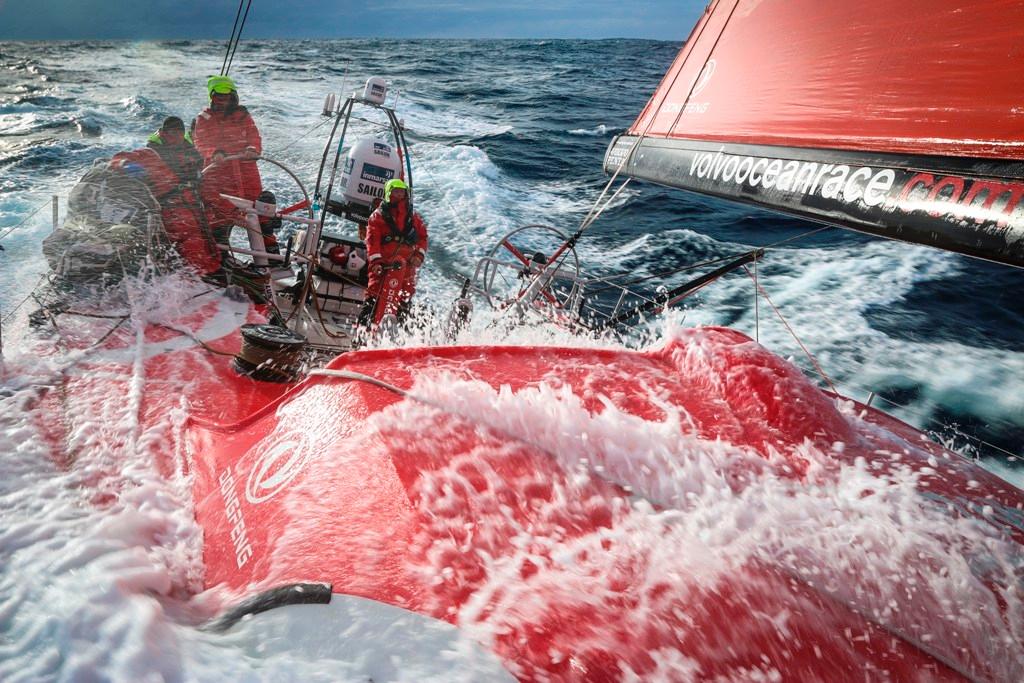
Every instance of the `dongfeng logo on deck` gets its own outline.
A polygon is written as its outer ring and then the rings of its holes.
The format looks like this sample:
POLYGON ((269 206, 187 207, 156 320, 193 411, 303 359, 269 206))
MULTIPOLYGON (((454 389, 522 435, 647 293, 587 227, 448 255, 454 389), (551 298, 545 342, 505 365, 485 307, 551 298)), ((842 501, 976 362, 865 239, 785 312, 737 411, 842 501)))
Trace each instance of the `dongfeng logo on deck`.
POLYGON ((249 455, 250 466, 248 479, 246 485, 246 498, 250 503, 258 504, 270 499, 293 480, 303 468, 311 452, 308 436, 300 434, 286 434, 260 443, 249 455))
POLYGON ((716 61, 713 59, 709 59, 704 66, 701 72, 698 76, 690 96, 693 97, 697 95, 705 89, 714 73, 716 68, 716 61))

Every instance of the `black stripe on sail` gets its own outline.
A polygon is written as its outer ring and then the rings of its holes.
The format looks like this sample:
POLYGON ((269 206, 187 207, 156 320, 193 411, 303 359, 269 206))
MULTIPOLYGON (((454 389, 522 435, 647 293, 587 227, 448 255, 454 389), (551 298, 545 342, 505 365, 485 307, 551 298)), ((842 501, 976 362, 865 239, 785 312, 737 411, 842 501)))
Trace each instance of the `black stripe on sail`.
POLYGON ((634 136, 621 136, 613 140, 605 156, 604 171, 613 174, 624 161, 623 175, 754 205, 887 238, 931 246, 1018 267, 1024 267, 1024 162, 903 155, 802 148, 716 143, 676 139, 644 138, 638 145, 634 136))

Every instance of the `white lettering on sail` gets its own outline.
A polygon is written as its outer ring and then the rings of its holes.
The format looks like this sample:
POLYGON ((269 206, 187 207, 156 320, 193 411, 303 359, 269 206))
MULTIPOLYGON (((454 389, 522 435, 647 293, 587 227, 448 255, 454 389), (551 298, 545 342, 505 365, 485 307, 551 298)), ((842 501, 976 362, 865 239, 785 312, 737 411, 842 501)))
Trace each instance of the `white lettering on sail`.
POLYGON ((895 181, 895 172, 890 169, 884 169, 869 180, 864 193, 863 201, 869 206, 880 206, 884 201, 886 196, 892 188, 895 181))
POLYGON ((836 199, 849 203, 861 202, 872 207, 881 205, 895 184, 895 173, 890 169, 876 170, 866 166, 856 167, 789 160, 730 155, 720 149, 714 152, 696 153, 689 164, 689 175, 702 180, 711 180, 776 190, 804 195, 818 195, 827 199, 836 199))
POLYGON ((997 229, 1006 229, 1012 215, 1024 213, 1024 184, 991 179, 970 179, 958 176, 943 176, 925 172, 916 173, 897 187, 897 171, 862 166, 732 155, 720 148, 716 151, 694 153, 689 165, 689 175, 700 180, 728 183, 757 189, 774 190, 802 196, 816 196, 849 204, 861 204, 867 207, 880 207, 887 204, 904 212, 923 211, 934 217, 944 216, 956 220, 969 220, 976 224, 993 223, 997 229))
POLYGON ((660 113, 677 114, 681 112, 688 114, 703 114, 710 108, 710 102, 694 102, 680 103, 676 102, 674 103, 665 103, 660 109, 660 113))

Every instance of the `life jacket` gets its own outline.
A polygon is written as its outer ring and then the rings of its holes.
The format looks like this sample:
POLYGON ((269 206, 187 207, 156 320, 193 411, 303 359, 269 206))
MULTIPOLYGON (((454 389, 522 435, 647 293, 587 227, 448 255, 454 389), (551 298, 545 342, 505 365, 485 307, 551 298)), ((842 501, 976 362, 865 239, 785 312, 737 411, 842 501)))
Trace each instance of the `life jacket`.
POLYGON ((184 144, 172 146, 165 144, 158 130, 147 138, 147 147, 156 153, 170 172, 178 179, 178 185, 157 198, 162 202, 176 199, 175 195, 185 195, 180 198, 189 203, 196 201, 193 190, 193 185, 198 185, 199 176, 202 166, 202 158, 193 146, 189 135, 186 134, 184 144))
POLYGON ((389 233, 382 238, 382 244, 397 243, 409 246, 415 246, 419 240, 419 235, 414 223, 414 212, 407 206, 405 220, 403 226, 399 227, 394 217, 391 212, 393 205, 389 203, 382 203, 379 208, 381 216, 385 221, 389 228, 389 233))

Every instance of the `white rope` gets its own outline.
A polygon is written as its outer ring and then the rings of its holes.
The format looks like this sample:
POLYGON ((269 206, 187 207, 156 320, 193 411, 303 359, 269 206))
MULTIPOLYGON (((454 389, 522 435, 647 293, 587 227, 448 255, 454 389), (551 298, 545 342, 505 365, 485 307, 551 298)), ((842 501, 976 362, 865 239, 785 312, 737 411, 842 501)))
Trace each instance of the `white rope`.
POLYGON ((384 389, 406 398, 409 398, 426 403, 430 402, 420 398, 401 388, 372 376, 361 373, 350 371, 327 369, 313 369, 308 372, 308 376, 320 376, 351 380, 364 382, 384 389))
POLYGON ((747 266, 742 267, 753 280, 756 288, 771 306, 781 321, 808 358, 816 370, 829 386, 834 394, 841 395, 831 380, 823 370, 815 358, 804 344, 778 308, 773 302, 747 266))

